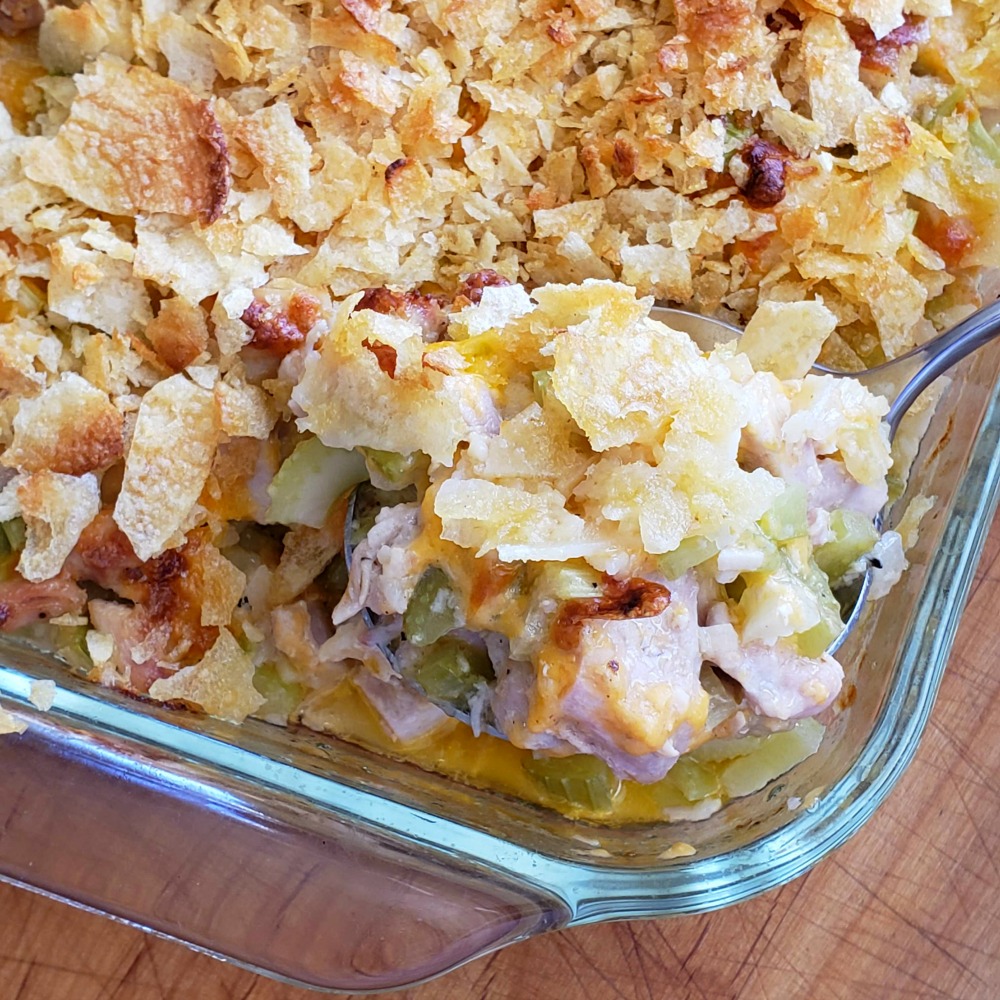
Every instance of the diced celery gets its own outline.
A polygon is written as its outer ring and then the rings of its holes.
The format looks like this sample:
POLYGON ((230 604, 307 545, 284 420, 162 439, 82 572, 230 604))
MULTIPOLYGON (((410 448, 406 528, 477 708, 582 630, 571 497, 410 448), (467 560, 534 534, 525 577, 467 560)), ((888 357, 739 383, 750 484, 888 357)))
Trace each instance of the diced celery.
POLYGON ((759 521, 759 525, 765 534, 774 541, 782 542, 808 534, 807 509, 807 499, 805 487, 796 483, 786 483, 784 491, 778 496, 772 506, 759 521))
POLYGON ((326 447, 317 437, 310 437, 300 442, 282 464, 268 488, 271 503, 268 513, 268 521, 289 525, 301 524, 316 528, 323 527, 332 503, 354 486, 368 478, 364 457, 358 452, 326 447))
POLYGON ((306 692, 302 685, 285 681, 282 677, 276 665, 268 662, 258 667, 254 673, 253 684, 258 693, 266 699, 265 704, 256 712, 263 717, 288 719, 301 702, 306 692))
POLYGON ((404 670, 405 676, 419 686, 432 701, 452 705, 464 711, 468 710, 470 700, 482 682, 495 679, 492 664, 485 649, 454 637, 445 636, 426 648, 422 656, 404 670))
POLYGON ((769 735, 763 741, 762 745, 752 753, 734 760, 722 767, 720 776, 723 790, 731 798, 750 794, 762 788, 772 780, 782 775, 817 751, 824 735, 824 727, 813 719, 804 719, 797 723, 794 729, 769 735))
POLYGON ((689 570, 710 558, 718 552, 718 546, 713 540, 700 536, 690 536, 683 539, 677 548, 658 557, 659 570, 667 580, 676 580, 689 570))
POLYGON ((430 645, 452 630, 461 626, 464 621, 451 581, 446 573, 440 567, 432 566, 424 572, 413 591, 403 616, 403 630, 408 640, 419 646, 430 645))
POLYGON ((838 615, 834 618, 828 615, 824 615, 819 623, 809 629, 794 635, 794 642, 796 650, 801 656, 811 658, 820 658, 843 631, 843 624, 838 615))
POLYGON ((818 598, 790 568, 784 567, 778 570, 744 575, 748 580, 748 585, 739 600, 739 609, 742 620, 741 634, 744 642, 762 642, 770 644, 781 638, 811 629, 821 618, 818 598))
POLYGON ((834 535, 834 539, 816 548, 814 555, 815 561, 831 582, 835 583, 842 578, 852 564, 860 557, 871 550, 878 538, 878 534, 872 521, 858 512, 847 510, 836 510, 831 515, 830 528, 834 535))
POLYGON ((94 666, 86 644, 86 635, 89 630, 87 626, 55 626, 52 641, 57 655, 76 670, 88 671, 94 666))
POLYGON ((10 551, 17 552, 21 551, 24 547, 26 538, 26 530, 24 521, 19 516, 0 524, 5 538, 10 551))
POLYGON ((675 782, 685 797, 690 802, 697 802, 707 797, 717 795, 720 788, 719 777, 716 768, 701 762, 694 760, 687 756, 682 756, 671 770, 675 782))
POLYGON ((802 630, 794 637, 797 650, 801 655, 812 658, 820 656, 840 634, 843 628, 840 605, 830 587, 829 579, 821 570, 812 556, 808 541, 802 538, 785 546, 783 552, 792 570, 816 599, 820 620, 811 628, 802 630))
POLYGON ((546 393, 548 392, 550 386, 552 375, 549 371, 540 370, 532 373, 533 390, 536 400, 540 405, 544 405, 546 393))
POLYGON ((819 656, 843 629, 839 604, 830 589, 829 581, 813 560, 808 538, 796 538, 783 544, 779 552, 781 564, 776 570, 744 574, 748 585, 738 600, 743 623, 741 630, 745 642, 759 641, 769 643, 793 635, 797 650, 804 656, 819 656))
POLYGON ((563 563, 543 563, 532 587, 537 597, 550 597, 560 600, 584 599, 600 596, 602 589, 602 575, 581 561, 563 563))
POLYGON ((361 448, 371 478, 376 484, 385 488, 399 489, 414 484, 427 469, 429 464, 429 458, 419 451, 406 455, 394 452, 368 448, 361 448))
POLYGON ((757 735, 746 735, 738 737, 714 739, 707 742, 686 754, 685 758, 704 764, 730 760, 751 754, 761 747, 766 737, 757 735))
MULTIPOLYGON (((783 566, 783 559, 777 543, 770 538, 758 525, 752 524, 736 541, 733 547, 744 550, 759 552, 761 557, 759 565, 753 570, 747 573, 762 573, 773 572, 783 566)), ((725 554, 720 557, 720 570, 722 567, 725 554)))
POLYGON ((996 165, 1000 165, 1000 149, 995 138, 988 132, 978 117, 969 123, 968 132, 970 143, 984 154, 996 165))
POLYGON ((967 96, 968 92, 966 87, 959 85, 953 89, 949 95, 937 108, 928 126, 933 130, 935 126, 953 113, 967 96))
POLYGON ((643 794, 650 799, 659 808, 663 810, 670 809, 682 809, 690 806, 691 802, 684 794, 677 782, 674 772, 676 768, 676 764, 664 778, 643 788, 643 794))
POLYGON ((566 757, 528 758, 523 763, 524 770, 552 796, 565 803, 597 813, 609 813, 622 793, 622 783, 604 762, 593 756, 580 754, 566 757))
POLYGON ((740 125, 727 115, 723 118, 725 131, 723 148, 724 154, 724 161, 727 165, 733 154, 742 149, 753 134, 752 127, 740 125))

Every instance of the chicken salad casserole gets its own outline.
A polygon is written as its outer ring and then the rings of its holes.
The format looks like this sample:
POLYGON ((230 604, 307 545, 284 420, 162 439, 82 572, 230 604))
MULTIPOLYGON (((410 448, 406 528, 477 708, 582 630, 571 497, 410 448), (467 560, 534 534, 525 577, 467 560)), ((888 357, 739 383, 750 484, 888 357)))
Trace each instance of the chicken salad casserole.
POLYGON ((816 751, 827 719, 849 700, 850 679, 828 649, 842 627, 837 588, 862 572, 874 547, 884 590, 899 573, 929 500, 913 503, 893 532, 878 536, 872 521, 903 478, 919 432, 901 435, 894 465, 882 419, 888 404, 853 381, 809 372, 815 360, 857 370, 900 355, 983 304, 982 276, 997 263, 1000 150, 993 132, 1000 33, 996 5, 932 0, 865 2, 463 2, 181 2, 0 0, 0 628, 52 649, 96 682, 226 719, 304 724, 572 814, 617 822, 709 813, 816 751), (708 351, 648 314, 659 299, 744 326, 740 343, 708 351))

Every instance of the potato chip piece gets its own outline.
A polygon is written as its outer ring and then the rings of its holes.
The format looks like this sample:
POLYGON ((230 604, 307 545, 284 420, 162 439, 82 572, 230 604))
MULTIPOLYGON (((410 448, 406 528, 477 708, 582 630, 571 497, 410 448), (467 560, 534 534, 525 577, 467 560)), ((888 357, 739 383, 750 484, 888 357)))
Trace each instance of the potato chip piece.
POLYGON ((111 53, 127 61, 133 56, 126 26, 115 16, 118 12, 114 3, 91 1, 76 7, 54 6, 45 10, 45 18, 39 29, 38 48, 40 57, 50 73, 73 74, 81 71, 86 63, 102 54, 111 53))
POLYGON ((676 487, 668 470, 652 466, 644 462, 623 462, 617 458, 605 457, 592 466, 585 481, 575 490, 574 495, 592 503, 604 519, 618 523, 620 530, 633 535, 629 548, 640 548, 651 554, 661 554, 675 550, 691 528, 692 518, 687 498, 676 487))
POLYGON ((239 723, 266 702, 253 685, 254 667, 252 661, 229 631, 223 628, 214 644, 199 663, 181 669, 171 676, 154 681, 149 690, 150 697, 163 702, 183 702, 201 709, 210 715, 228 722, 239 723))
POLYGON ((726 0, 722 4, 703 0, 675 0, 679 32, 690 40, 689 45, 702 53, 704 67, 700 80, 696 77, 694 98, 703 104, 705 112, 712 115, 740 109, 757 112, 769 107, 788 107, 788 102, 779 89, 772 70, 777 41, 759 12, 755 0, 726 0))
POLYGON ((22 399, 13 422, 14 440, 0 458, 4 465, 31 472, 46 470, 75 476, 105 468, 123 456, 123 417, 106 394, 76 374, 67 372, 37 397, 22 399))
POLYGON ((25 147, 21 157, 26 175, 34 181, 60 188, 72 197, 101 211, 125 216, 143 212, 166 212, 199 220, 207 226, 222 214, 231 184, 226 140, 210 103, 195 97, 189 89, 140 66, 131 66, 107 56, 88 66, 85 73, 75 77, 78 93, 69 116, 53 138, 37 138, 25 147))
POLYGON ((126 461, 123 484, 115 506, 114 519, 129 539, 137 555, 145 561, 163 552, 179 532, 202 491, 210 471, 218 437, 216 404, 212 391, 197 386, 183 375, 175 375, 153 386, 143 397, 126 461))
POLYGON ((580 200, 556 208, 536 210, 533 214, 535 229, 535 236, 539 238, 554 237, 564 237, 572 233, 578 234, 585 240, 591 240, 604 219, 605 207, 602 200, 580 200))
MULTIPOLYGON (((46 187, 36 184, 25 176, 20 159, 20 153, 29 141, 15 130, 10 112, 0 98, 0 189, 3 193, 0 203, 0 229, 9 229, 21 226, 29 215, 40 206, 51 203, 57 193, 46 187)), ((3 90, 3 74, 11 71, 0 62, 0 95, 3 90)))
POLYGON ((482 289, 479 302, 468 306, 449 316, 449 337, 454 340, 475 336, 491 330, 509 327, 514 321, 532 310, 533 304, 528 294, 521 285, 513 284, 504 286, 487 286, 482 289))
POLYGON ((822 145, 832 147, 854 140, 858 121, 864 113, 878 106, 876 99, 859 79, 860 55, 842 23, 830 15, 822 14, 808 19, 803 30, 802 42, 812 119, 824 128, 822 145))
POLYGON ((635 442, 650 444, 658 442, 673 416, 689 404, 692 383, 706 363, 688 336, 661 324, 645 320, 628 327, 597 322, 576 325, 555 338, 552 389, 598 451, 635 442), (593 363, 596 356, 603 360, 600 364, 593 363))
POLYGON ((557 412, 558 407, 548 406, 544 408, 535 403, 501 424, 498 436, 488 438, 483 449, 470 449, 468 454, 472 470, 477 477, 495 480, 512 479, 546 480, 564 493, 571 491, 586 470, 591 458, 589 451, 577 432, 574 442, 574 425, 564 412, 557 412))
POLYGON ((739 351, 747 355, 755 369, 772 371, 779 379, 791 379, 804 377, 817 359, 821 348, 837 324, 836 316, 819 301, 788 302, 761 302, 738 341, 739 351))
POLYGON ((44 369, 55 369, 62 354, 62 346, 55 334, 44 332, 32 321, 17 316, 11 323, 0 323, 0 388, 18 394, 32 394, 39 391, 44 385, 46 380, 44 369))
POLYGON ((715 441, 674 425, 668 432, 660 451, 660 466, 668 470, 680 493, 688 499, 693 524, 697 525, 698 533, 710 537, 720 532, 723 539, 730 537, 735 526, 748 527, 764 515, 785 488, 782 480, 761 468, 746 473, 737 463, 739 441, 715 441))
POLYGON ((215 383, 214 392, 219 410, 220 429, 230 437, 250 437, 262 440, 267 439, 278 418, 278 414, 272 401, 265 391, 256 385, 228 375, 226 379, 215 383))
POLYGON ((95 517, 100 507, 100 492, 97 478, 91 472, 79 477, 47 471, 42 471, 26 476, 17 486, 17 498, 26 527, 26 542, 16 569, 27 581, 38 582, 51 579, 60 572, 66 559, 78 541, 83 530, 95 517))
POLYGON ((303 376, 291 397, 304 413, 299 427, 314 432, 328 447, 369 447, 406 454, 422 451, 441 464, 452 466, 458 444, 477 433, 493 433, 499 427, 499 417, 484 379, 468 374, 446 375, 428 367, 416 366, 414 349, 424 349, 419 326, 387 315, 372 320, 365 309, 343 320, 319 343, 320 350, 308 358, 303 376), (363 346, 368 331, 377 329, 393 343, 380 348, 374 340, 363 346), (399 336, 408 328, 410 336, 399 336))
POLYGON ((213 545, 204 545, 197 548, 193 559, 195 571, 200 579, 199 594, 201 598, 200 624, 204 626, 224 626, 229 624, 233 613, 246 588, 247 579, 244 573, 231 562, 213 545))
POLYGON ((565 510, 565 497, 549 486, 540 485, 535 492, 482 480, 465 480, 449 479, 441 484, 434 499, 434 512, 442 521, 442 538, 467 548, 475 548, 479 556, 495 549, 501 561, 560 561, 597 554, 606 550, 606 544, 588 537, 585 520, 565 510))
POLYGON ((928 293, 927 288, 896 260, 878 258, 871 260, 848 257, 819 250, 814 250, 801 255, 796 266, 804 278, 826 278, 851 301, 867 306, 878 328, 882 347, 887 357, 898 356, 914 346, 916 326, 923 319, 928 293))
POLYGON ((689 301, 693 293, 691 261, 688 253, 676 247, 657 245, 626 246, 621 250, 622 280, 636 288, 638 295, 652 294, 658 298, 681 302, 689 301))
POLYGON ((370 172, 363 158, 357 155, 347 143, 335 136, 325 137, 317 150, 324 158, 324 166, 313 174, 313 150, 286 103, 275 103, 259 110, 239 122, 237 134, 260 164, 279 211, 306 232, 328 230, 336 219, 343 215, 365 189, 370 172))
POLYGON ((531 296, 538 305, 540 317, 556 328, 572 326, 596 317, 609 328, 630 326, 648 313, 650 303, 637 300, 634 290, 614 282, 591 279, 578 284, 549 284, 535 289, 531 296))
POLYGON ((136 276, 154 281, 194 304, 212 295, 220 295, 217 305, 227 316, 238 320, 253 298, 253 290, 267 282, 267 274, 260 259, 243 250, 242 241, 244 234, 242 227, 226 218, 206 230, 191 224, 178 224, 178 219, 163 215, 152 215, 147 218, 141 217, 136 221, 137 249, 133 267, 136 276))

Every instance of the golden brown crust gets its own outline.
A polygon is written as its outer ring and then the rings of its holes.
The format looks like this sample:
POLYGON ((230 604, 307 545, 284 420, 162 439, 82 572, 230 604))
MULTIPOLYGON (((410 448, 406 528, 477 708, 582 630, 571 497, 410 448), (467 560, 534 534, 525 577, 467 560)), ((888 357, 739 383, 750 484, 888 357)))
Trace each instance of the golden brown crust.
POLYGON ((226 140, 209 101, 198 99, 189 89, 139 66, 129 66, 105 57, 78 79, 79 93, 66 120, 52 139, 35 139, 23 155, 24 170, 34 181, 60 188, 91 207, 115 214, 133 214, 139 211, 162 212, 199 219, 206 226, 220 217, 230 189, 230 171, 226 140))
POLYGON ((847 22, 847 29, 855 45, 861 54, 861 66, 866 69, 891 74, 897 70, 903 50, 910 46, 915 46, 929 38, 929 31, 924 18, 911 14, 905 14, 904 24, 879 39, 868 25, 860 22, 847 22))
POLYGON ((664 586, 644 579, 622 580, 605 576, 603 594, 597 597, 569 600, 562 605, 552 627, 552 640, 560 649, 573 650, 578 645, 580 631, 586 621, 595 619, 618 620, 653 617, 662 613, 670 605, 670 591, 664 586))
POLYGON ((445 314, 443 297, 414 291, 400 292, 384 287, 366 289, 355 307, 355 311, 370 310, 387 315, 392 315, 411 320, 421 326, 427 338, 436 339, 443 333, 447 322, 445 314))
POLYGON ((178 372, 190 365, 205 351, 208 344, 208 331, 203 311, 178 297, 163 300, 158 314, 146 327, 146 336, 157 355, 172 371, 178 372))
POLYGON ((949 267, 958 267, 970 250, 974 247, 976 238, 975 228, 968 219, 960 216, 950 216, 931 205, 924 205, 918 215, 914 231, 914 235, 941 256, 949 267))
POLYGON ((255 299, 243 313, 242 320, 253 332, 251 345, 279 357, 284 356, 304 343, 307 334, 318 317, 320 304, 314 297, 301 292, 295 292, 290 296, 286 305, 273 304, 263 299, 255 299))
POLYGON ((123 457, 123 417, 106 395, 78 376, 68 373, 38 396, 24 400, 14 421, 14 440, 0 460, 5 465, 31 472, 46 470, 76 476, 106 468, 123 457))

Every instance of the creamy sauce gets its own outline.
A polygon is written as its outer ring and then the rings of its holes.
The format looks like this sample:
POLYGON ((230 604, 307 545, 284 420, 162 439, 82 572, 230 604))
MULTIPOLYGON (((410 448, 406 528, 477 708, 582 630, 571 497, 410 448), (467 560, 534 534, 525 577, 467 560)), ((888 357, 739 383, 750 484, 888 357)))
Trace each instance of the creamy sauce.
POLYGON ((310 714, 310 726, 320 727, 338 737, 394 759, 410 762, 424 769, 442 774, 478 788, 500 792, 556 811, 572 818, 586 819, 606 825, 663 822, 666 807, 679 808, 685 801, 669 776, 653 786, 623 781, 611 812, 596 813, 550 793, 523 768, 532 758, 531 752, 518 749, 506 741, 486 735, 475 737, 467 725, 451 720, 420 742, 403 746, 386 733, 368 702, 352 683, 345 681, 324 697, 322 709, 310 714))

